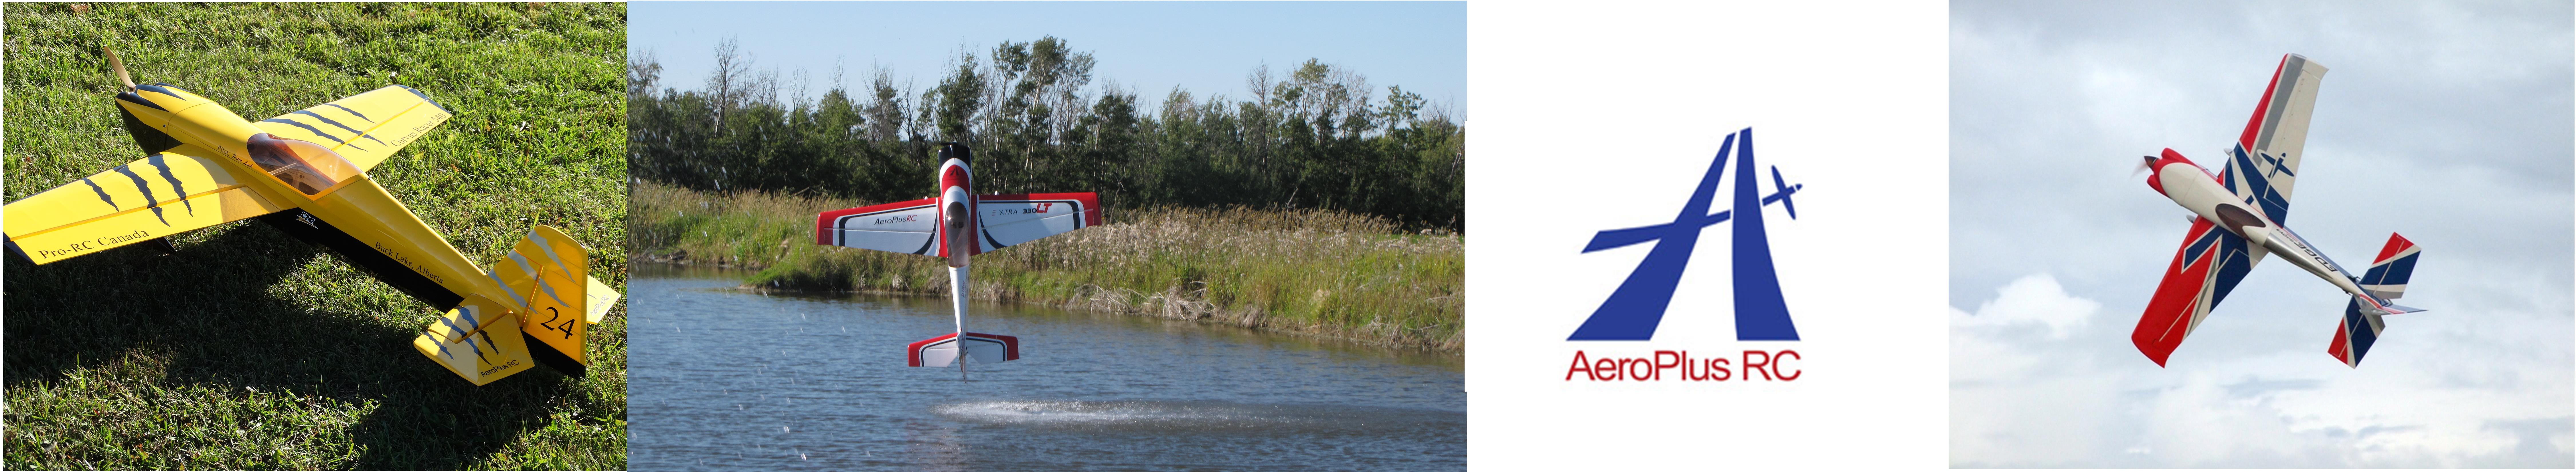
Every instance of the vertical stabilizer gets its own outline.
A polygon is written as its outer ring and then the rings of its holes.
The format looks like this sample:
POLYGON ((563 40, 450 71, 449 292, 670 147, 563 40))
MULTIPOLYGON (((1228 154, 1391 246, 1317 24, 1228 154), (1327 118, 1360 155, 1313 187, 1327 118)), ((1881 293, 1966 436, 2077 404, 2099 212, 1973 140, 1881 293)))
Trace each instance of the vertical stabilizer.
POLYGON ((535 359, 569 376, 580 377, 586 375, 587 360, 585 350, 587 333, 593 302, 589 292, 592 287, 587 270, 587 250, 573 238, 550 226, 540 225, 528 231, 504 259, 496 262, 487 274, 503 287, 505 296, 520 304, 522 328, 530 345, 541 347, 534 350, 535 359))
POLYGON ((2329 354, 2351 367, 2357 367, 2364 355, 2375 342, 2384 328, 2383 317, 2379 314, 2362 308, 2363 304, 2359 299, 2348 301, 2346 313, 2340 321, 2333 340, 2328 349, 2329 354))
POLYGON ((2393 233, 2387 243, 2358 282, 2364 290, 2382 298, 2393 299, 2402 297, 2412 271, 2421 253, 2421 249, 2400 235, 2393 233))
POLYGON ((2382 251, 2375 257, 2371 266, 2358 281, 2361 288, 2375 299, 2367 303, 2359 296, 2350 301, 2327 353, 2350 366, 2357 367, 2362 358, 2379 337, 2384 328, 2384 315, 2418 312, 2423 310, 2385 302, 2402 296, 2416 262, 2420 257, 2421 249, 2400 235, 2392 234, 2382 251))

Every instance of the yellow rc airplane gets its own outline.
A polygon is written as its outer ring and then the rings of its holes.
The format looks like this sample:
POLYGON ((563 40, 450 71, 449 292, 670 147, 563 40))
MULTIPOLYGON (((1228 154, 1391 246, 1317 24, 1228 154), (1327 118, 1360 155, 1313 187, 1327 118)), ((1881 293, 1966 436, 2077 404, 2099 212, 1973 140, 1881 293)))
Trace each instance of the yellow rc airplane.
POLYGON ((599 322, 621 295, 587 274, 587 249, 555 228, 537 225, 491 273, 481 270, 364 173, 452 115, 421 91, 398 84, 253 123, 202 96, 166 83, 135 85, 112 50, 105 52, 123 87, 115 98, 124 123, 143 152, 143 158, 0 207, 8 248, 39 265, 148 241, 199 228, 254 217, 307 242, 326 247, 385 282, 446 312, 412 342, 418 351, 478 386, 543 364, 573 377, 586 375, 586 326, 599 322))

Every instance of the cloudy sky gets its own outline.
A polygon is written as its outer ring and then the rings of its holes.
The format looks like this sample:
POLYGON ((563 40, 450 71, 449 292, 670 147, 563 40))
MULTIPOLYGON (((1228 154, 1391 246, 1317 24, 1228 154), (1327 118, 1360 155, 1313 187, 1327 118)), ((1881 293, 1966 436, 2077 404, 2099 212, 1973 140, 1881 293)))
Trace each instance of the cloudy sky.
POLYGON ((2571 147, 2571 70, 2571 11, 2569 3, 2147 2, 2117 4, 1956 0, 1951 17, 1951 462, 1956 466, 2297 467, 2576 466, 2570 412, 2576 321, 2571 318, 2571 147), (2240 131, 2283 53, 2299 53, 2331 69, 2321 84, 2289 225, 2348 267, 2365 266, 2392 231, 2426 248, 2404 303, 2432 311, 2388 318, 2386 332, 2357 370, 2325 354, 2346 297, 2322 280, 2278 260, 2261 264, 2160 369, 2136 350, 2127 337, 2187 228, 2187 212, 2154 193, 2133 170, 2139 157, 2168 147, 2210 163, 2240 131))

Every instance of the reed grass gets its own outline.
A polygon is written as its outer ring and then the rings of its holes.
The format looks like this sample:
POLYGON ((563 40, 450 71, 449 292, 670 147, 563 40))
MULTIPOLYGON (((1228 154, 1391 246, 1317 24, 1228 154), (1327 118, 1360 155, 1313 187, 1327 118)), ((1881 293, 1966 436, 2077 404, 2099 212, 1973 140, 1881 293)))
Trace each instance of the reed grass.
MULTIPOLYGON (((1453 233, 1404 233, 1395 222, 1363 215, 1319 210, 1161 208, 1109 213, 1103 224, 975 257, 972 297, 1217 323, 1367 343, 1454 352, 1462 349, 1464 274, 1463 237, 1453 233)), ((759 269, 747 277, 744 287, 764 290, 814 292, 862 291, 938 295, 948 290, 944 261, 935 258, 815 245, 811 234, 815 213, 864 205, 858 201, 762 192, 705 193, 639 181, 629 199, 629 244, 643 260, 759 269)))

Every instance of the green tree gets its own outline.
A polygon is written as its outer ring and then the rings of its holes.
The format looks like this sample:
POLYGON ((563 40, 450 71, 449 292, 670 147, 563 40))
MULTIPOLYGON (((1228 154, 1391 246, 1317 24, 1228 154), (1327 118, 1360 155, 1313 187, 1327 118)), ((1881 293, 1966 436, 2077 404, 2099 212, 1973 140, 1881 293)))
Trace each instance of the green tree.
POLYGON ((629 163, 632 176, 702 190, 763 190, 821 193, 880 202, 922 198, 935 142, 956 140, 976 147, 979 190, 1004 192, 1098 191, 1112 207, 1225 206, 1323 208, 1384 216, 1414 227, 1463 227, 1464 129, 1439 105, 1392 85, 1380 101, 1364 75, 1313 58, 1280 77, 1263 65, 1247 74, 1248 99, 1197 95, 1175 86, 1157 110, 1141 110, 1137 93, 1092 83, 1096 58, 1056 37, 1027 42, 1001 42, 986 60, 960 51, 956 67, 925 91, 895 86, 891 71, 880 67, 860 89, 837 86, 818 97, 782 98, 776 74, 759 70, 729 41, 717 45, 717 66, 701 90, 677 90, 661 82, 660 67, 648 54, 628 64, 629 163))

